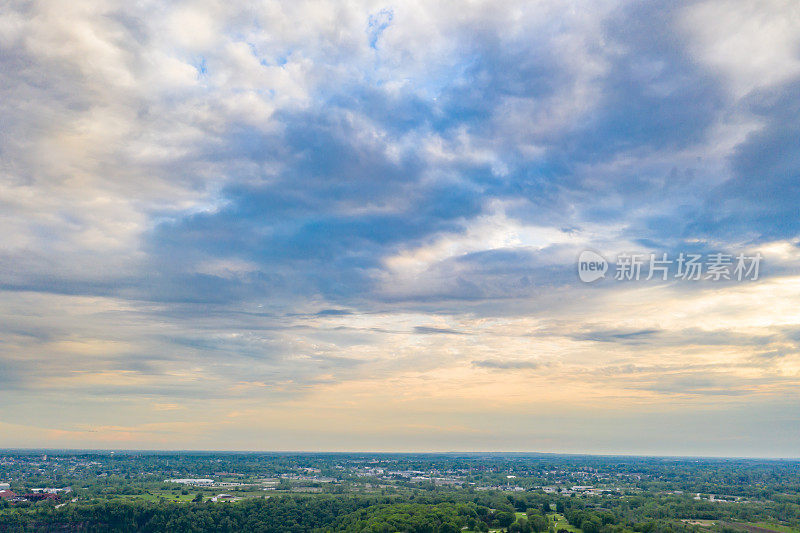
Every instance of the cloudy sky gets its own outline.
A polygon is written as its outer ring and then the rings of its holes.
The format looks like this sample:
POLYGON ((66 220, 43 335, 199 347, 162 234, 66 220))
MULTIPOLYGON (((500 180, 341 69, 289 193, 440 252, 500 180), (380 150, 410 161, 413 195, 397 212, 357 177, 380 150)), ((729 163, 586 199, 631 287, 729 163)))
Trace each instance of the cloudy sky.
POLYGON ((0 5, 0 431, 3 447, 301 450, 497 450, 695 455, 798 456, 800 425, 800 5, 796 0, 619 1, 615 0, 403 2, 9 0, 0 5), (763 254, 757 280, 613 280, 617 253, 763 254), (607 277, 589 285, 578 279, 576 259, 587 248, 610 260, 607 277))

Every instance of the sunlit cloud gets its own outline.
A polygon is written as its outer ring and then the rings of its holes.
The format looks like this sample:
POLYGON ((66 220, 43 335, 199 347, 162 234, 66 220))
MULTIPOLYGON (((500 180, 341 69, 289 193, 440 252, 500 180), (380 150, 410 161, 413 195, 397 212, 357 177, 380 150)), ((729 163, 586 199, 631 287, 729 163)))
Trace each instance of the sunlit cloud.
POLYGON ((11 1, 0 12, 0 228, 0 424, 19 446, 293 449, 502 449, 779 455, 796 454, 790 432, 774 438, 776 424, 797 424, 796 400, 800 371, 799 143, 800 13, 795 2, 450 2, 263 2, 244 7, 217 1, 124 3, 109 1, 64 3, 11 1), (575 260, 587 248, 612 259, 619 253, 758 253, 765 257, 759 280, 735 283, 660 281, 580 283, 575 260), (732 441, 723 427, 718 442, 683 430, 734 419, 757 436, 732 441))

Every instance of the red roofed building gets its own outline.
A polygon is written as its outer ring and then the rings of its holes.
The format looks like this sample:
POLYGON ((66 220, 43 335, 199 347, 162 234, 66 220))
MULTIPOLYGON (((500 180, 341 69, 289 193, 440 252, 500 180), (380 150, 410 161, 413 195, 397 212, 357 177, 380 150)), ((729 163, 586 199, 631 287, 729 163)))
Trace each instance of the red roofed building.
POLYGON ((16 493, 10 490, 0 490, 0 499, 4 499, 6 500, 10 499, 15 498, 17 497, 16 493))
POLYGON ((24 497, 30 501, 39 501, 49 499, 56 500, 60 500, 60 496, 56 494, 51 493, 37 492, 33 492, 24 495, 24 497))

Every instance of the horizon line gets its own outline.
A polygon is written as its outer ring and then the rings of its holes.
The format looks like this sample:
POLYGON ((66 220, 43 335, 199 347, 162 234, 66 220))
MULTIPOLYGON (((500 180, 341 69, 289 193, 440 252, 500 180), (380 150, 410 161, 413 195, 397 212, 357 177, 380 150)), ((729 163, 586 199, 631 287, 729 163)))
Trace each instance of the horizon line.
POLYGON ((355 451, 273 450, 251 450, 169 449, 143 448, 139 449, 131 448, 44 448, 0 447, 0 452, 44 452, 119 453, 117 452, 166 454, 173 453, 198 453, 209 454, 213 453, 234 454, 287 454, 310 455, 314 454, 325 455, 499 455, 530 455, 588 457, 609 457, 664 459, 768 460, 773 461, 800 461, 800 456, 755 456, 733 455, 684 455, 621 453, 563 452, 520 451, 460 451, 456 450, 444 451, 369 451, 359 450, 355 451))

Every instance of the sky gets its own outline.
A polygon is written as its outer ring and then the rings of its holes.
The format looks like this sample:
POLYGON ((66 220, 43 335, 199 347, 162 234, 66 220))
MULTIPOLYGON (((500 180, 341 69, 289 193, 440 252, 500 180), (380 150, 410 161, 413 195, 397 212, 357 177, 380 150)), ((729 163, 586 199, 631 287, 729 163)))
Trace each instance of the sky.
POLYGON ((0 447, 352 451, 529 451, 575 453, 796 457, 800 454, 800 6, 796 0, 615 1, 217 1, 9 0, 0 11, 0 447), (682 254, 763 257, 756 279, 683 279, 671 270, 666 278, 616 280, 621 254, 675 258, 682 254), (608 260, 606 277, 587 284, 579 279, 577 257, 587 249, 608 260))

